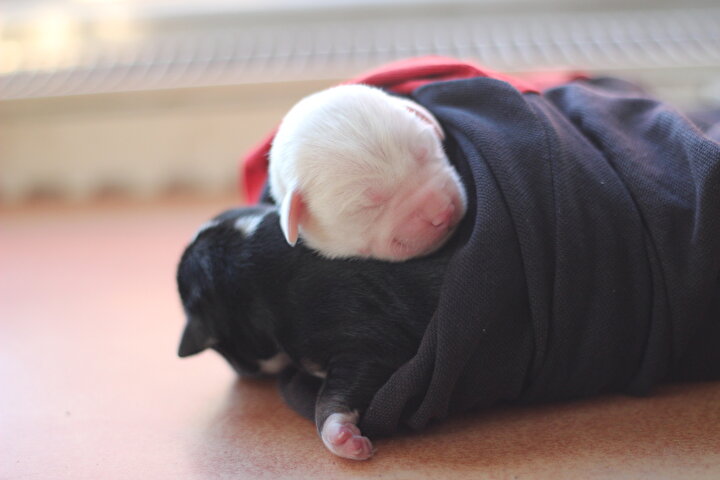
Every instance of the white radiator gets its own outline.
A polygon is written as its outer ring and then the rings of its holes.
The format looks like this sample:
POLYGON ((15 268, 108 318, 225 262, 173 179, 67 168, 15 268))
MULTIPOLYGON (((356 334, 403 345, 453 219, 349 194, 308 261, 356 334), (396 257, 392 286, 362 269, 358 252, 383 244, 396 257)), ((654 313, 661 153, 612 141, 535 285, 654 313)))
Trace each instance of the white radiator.
POLYGON ((436 2, 316 1, 297 8, 297 2, 249 2, 184 2, 174 9, 159 1, 114 4, 58 2, 60 9, 4 0, 0 12, 0 201, 17 201, 39 193, 82 199, 107 191, 146 196, 177 188, 213 191, 236 188, 238 157, 278 122, 284 112, 302 96, 387 61, 410 56, 436 54, 475 59, 493 69, 516 72, 569 67, 624 76, 645 83, 660 96, 688 108, 720 99, 720 7, 712 2, 684 2, 682 10, 670 2, 616 2, 530 1, 436 2))

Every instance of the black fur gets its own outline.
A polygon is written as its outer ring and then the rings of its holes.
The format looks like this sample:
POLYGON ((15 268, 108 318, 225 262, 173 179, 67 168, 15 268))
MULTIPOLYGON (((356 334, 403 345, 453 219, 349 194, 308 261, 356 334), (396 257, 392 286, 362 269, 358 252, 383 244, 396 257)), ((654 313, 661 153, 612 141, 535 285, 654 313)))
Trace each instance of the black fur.
POLYGON ((219 223, 201 232, 183 254, 177 273, 178 286, 188 320, 180 351, 181 356, 197 353, 207 347, 214 348, 241 374, 259 374, 258 360, 269 358, 279 352, 288 353, 294 368, 303 369, 310 362, 327 373, 316 403, 315 420, 319 430, 330 413, 356 410, 362 415, 373 395, 395 370, 415 354, 426 326, 435 310, 449 253, 447 248, 432 256, 401 263, 387 263, 379 261, 329 260, 321 257, 301 245, 291 247, 284 241, 275 207, 259 206, 226 211, 214 219, 219 223), (234 225, 238 218, 266 213, 255 233, 246 238, 234 225))

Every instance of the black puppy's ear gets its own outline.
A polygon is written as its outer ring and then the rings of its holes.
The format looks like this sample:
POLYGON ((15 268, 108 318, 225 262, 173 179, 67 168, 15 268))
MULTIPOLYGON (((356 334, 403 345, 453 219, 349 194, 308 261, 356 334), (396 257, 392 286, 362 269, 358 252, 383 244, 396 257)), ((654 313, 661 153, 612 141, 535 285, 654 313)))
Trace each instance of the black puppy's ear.
POLYGON ((216 339, 211 336, 210 335, 202 323, 196 319, 188 319, 188 321, 182 336, 178 352, 179 357, 187 357, 201 352, 206 349, 211 347, 217 343, 216 339))

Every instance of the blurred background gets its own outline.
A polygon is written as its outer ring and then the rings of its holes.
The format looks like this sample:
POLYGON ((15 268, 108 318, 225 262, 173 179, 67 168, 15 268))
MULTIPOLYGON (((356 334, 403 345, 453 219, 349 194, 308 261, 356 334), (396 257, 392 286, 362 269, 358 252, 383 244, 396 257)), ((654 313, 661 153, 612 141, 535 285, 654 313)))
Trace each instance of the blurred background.
POLYGON ((478 60, 492 69, 514 73, 572 68, 638 80, 660 96, 685 109, 720 102, 720 4, 715 0, 664 1, 660 0, 477 0, 190 0, 0 0, 0 204, 11 205, 38 198, 84 201, 105 196, 152 198, 177 191, 205 195, 237 190, 238 158, 280 120, 289 107, 303 96, 388 61, 409 56, 437 54, 478 60))
POLYGON ((681 387, 649 399, 607 399, 571 406, 461 419, 428 435, 380 443, 380 456, 360 472, 327 455, 311 424, 284 407, 273 382, 239 381, 221 357, 210 352, 185 361, 175 355, 185 320, 175 286, 176 263, 194 231, 211 216, 239 202, 238 159, 266 135, 299 98, 391 60, 434 53, 476 60, 492 69, 518 74, 539 70, 576 69, 634 79, 685 110, 720 103, 720 2, 716 0, 474 0, 190 0, 0 0, 0 479, 152 479, 321 478, 475 478, 498 477, 571 478, 720 478, 719 385, 681 387))

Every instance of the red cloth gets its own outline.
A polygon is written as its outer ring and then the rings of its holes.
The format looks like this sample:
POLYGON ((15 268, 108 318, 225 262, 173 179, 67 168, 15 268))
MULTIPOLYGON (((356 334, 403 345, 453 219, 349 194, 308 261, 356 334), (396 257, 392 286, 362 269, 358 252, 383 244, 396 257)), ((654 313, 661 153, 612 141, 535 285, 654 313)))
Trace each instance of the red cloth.
MULTIPOLYGON (((386 64, 341 84, 364 84, 377 86, 395 93, 407 95, 419 87, 432 82, 479 77, 487 77, 505 81, 521 92, 538 92, 542 89, 560 84, 579 77, 581 75, 569 73, 538 74, 530 81, 495 72, 472 62, 437 56, 427 56, 402 60, 386 64)), ((268 153, 277 128, 275 128, 256 146, 247 153, 242 161, 240 174, 241 188, 244 187, 246 202, 256 204, 267 179, 268 161, 268 153)))

